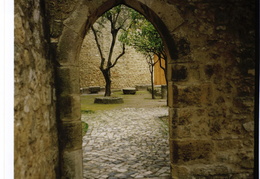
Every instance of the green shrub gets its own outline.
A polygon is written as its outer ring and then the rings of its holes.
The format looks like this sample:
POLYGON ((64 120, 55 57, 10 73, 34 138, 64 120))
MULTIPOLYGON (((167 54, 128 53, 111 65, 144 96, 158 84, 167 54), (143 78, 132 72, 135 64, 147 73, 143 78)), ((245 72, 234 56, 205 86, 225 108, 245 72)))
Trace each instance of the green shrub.
POLYGON ((86 133, 88 129, 88 124, 87 123, 82 121, 82 135, 84 136, 86 133))

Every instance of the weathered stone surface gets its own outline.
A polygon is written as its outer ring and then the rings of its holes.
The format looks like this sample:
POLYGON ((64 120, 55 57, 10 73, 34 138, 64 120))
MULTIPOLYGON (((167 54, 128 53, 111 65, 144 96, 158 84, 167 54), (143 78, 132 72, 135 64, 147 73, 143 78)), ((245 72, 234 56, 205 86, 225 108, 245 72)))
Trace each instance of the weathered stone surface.
POLYGON ((42 8, 40 2, 31 0, 25 1, 16 0, 14 4, 15 17, 14 22, 15 27, 14 32, 15 33, 14 46, 15 50, 14 55, 14 127, 14 161, 9 161, 14 164, 14 178, 57 178, 59 165, 58 160, 59 153, 58 148, 58 140, 56 116, 56 100, 55 96, 54 73, 53 67, 50 61, 48 52, 49 44, 47 44, 48 38, 44 32, 43 25, 46 21, 45 17, 41 16, 42 8))
POLYGON ((114 110, 108 110, 100 111, 90 114, 83 114, 81 119, 89 124, 89 128, 83 139, 83 155, 84 177, 89 178, 116 178, 138 178, 138 176, 144 178, 153 178, 168 179, 170 175, 170 167, 168 146, 168 131, 167 126, 160 118, 168 115, 167 107, 156 107, 150 108, 146 107, 144 108, 122 108, 114 110))
POLYGON ((228 168, 226 166, 216 165, 205 165, 202 167, 197 167, 193 169, 192 173, 196 176, 196 175, 199 176, 212 176, 216 175, 219 176, 223 176, 223 178, 227 178, 229 173, 228 168))
POLYGON ((62 37, 60 41, 58 42, 57 49, 58 53, 57 56, 57 60, 60 64, 64 65, 68 65, 69 64, 73 66, 77 66, 79 65, 78 58, 79 53, 82 41, 83 41, 83 37, 82 37, 72 29, 65 27, 64 28, 61 37, 62 37), (66 43, 66 41, 68 41, 71 43, 66 43))
MULTIPOLYGON (((136 51, 132 48, 127 46, 125 54, 119 59, 115 67, 112 68, 111 71, 112 88, 123 89, 121 88, 132 87, 137 85, 146 84, 150 84, 150 76, 149 67, 144 56, 136 51)), ((85 37, 82 45, 79 58, 80 67, 80 86, 83 87, 94 86, 98 86, 105 87, 105 81, 103 76, 99 68, 100 64, 100 57, 92 31, 90 30, 85 37)), ((111 35, 106 27, 102 32, 104 35, 99 38, 105 57, 107 57, 111 41, 111 35)), ((122 48, 120 42, 117 41, 114 49, 114 53, 113 57, 116 57, 120 52, 121 54, 122 48)))
POLYGON ((63 131, 61 138, 61 144, 64 149, 69 149, 65 151, 72 150, 76 150, 81 149, 82 139, 82 125, 80 120, 79 120, 75 122, 62 122, 61 126, 62 126, 61 130, 63 131))
POLYGON ((188 76, 187 71, 187 67, 183 66, 173 66, 172 73, 172 78, 170 78, 174 81, 181 81, 186 80, 188 76))
POLYGON ((161 98, 163 99, 167 99, 167 87, 168 89, 167 85, 161 85, 161 98))
POLYGON ((98 86, 90 86, 89 88, 89 92, 92 93, 98 93, 100 91, 100 87, 98 86))
POLYGON ((79 102, 78 101, 80 100, 80 96, 78 93, 77 95, 73 95, 61 96, 58 101, 58 105, 64 110, 61 110, 59 116, 60 114, 60 119, 63 121, 73 120, 74 121, 79 119, 81 115, 81 107, 79 102))
POLYGON ((243 126, 246 131, 250 132, 254 132, 254 122, 252 121, 250 122, 244 123, 243 126))
POLYGON ((67 67, 61 67, 57 69, 57 76, 58 74, 57 81, 57 86, 58 94, 62 95, 73 94, 78 94, 80 90, 79 83, 79 78, 78 80, 79 73, 78 68, 73 67, 69 67, 65 66, 67 67))
POLYGON ((101 104, 118 104, 123 103, 123 98, 119 97, 96 97, 94 101, 94 103, 101 104))
POLYGON ((77 150, 73 151, 67 151, 62 154, 63 164, 62 168, 61 168, 63 175, 64 178, 82 178, 83 169, 82 164, 82 150, 77 150))
POLYGON ((189 162, 194 161, 205 163, 203 162, 208 162, 212 156, 213 148, 213 144, 211 141, 199 140, 193 141, 195 140, 185 141, 179 141, 175 140, 172 147, 173 149, 173 154, 172 159, 173 163, 177 163, 182 164, 185 162, 189 162))
POLYGON ((187 86, 183 86, 179 85, 178 88, 176 85, 173 92, 176 93, 174 100, 175 105, 179 107, 185 107, 192 106, 201 107, 207 105, 212 105, 212 88, 210 84, 208 83, 206 83, 202 84, 195 84, 187 86))
MULTIPOLYGON (((79 76, 76 72, 79 65, 78 57, 85 32, 102 13, 121 2, 141 12, 155 25, 162 37, 168 58, 167 75, 169 80, 168 91, 168 103, 170 107, 171 119, 170 123, 171 131, 171 155, 173 171, 177 171, 182 164, 184 178, 224 178, 228 177, 241 178, 253 178, 254 145, 253 124, 254 119, 255 69, 255 4, 253 0, 243 1, 231 0, 227 3, 223 1, 185 0, 181 1, 175 0, 160 1, 156 0, 136 0, 114 1, 110 0, 90 1, 81 0, 56 2, 51 0, 45 0, 46 6, 38 1, 26 1, 15 0, 15 67, 14 71, 15 85, 15 100, 14 104, 15 116, 14 129, 15 143, 14 159, 15 169, 15 178, 63 178, 68 170, 62 170, 58 163, 58 156, 66 157, 58 153, 71 152, 62 148, 58 151, 58 142, 56 123, 61 114, 70 117, 73 110, 63 107, 69 111, 62 114, 63 106, 56 107, 55 88, 57 88, 58 105, 64 96, 73 96, 79 93, 79 76), (226 149, 229 142, 238 147, 239 151, 235 148, 226 149), (53 64, 58 69, 54 77, 53 64), (60 170, 64 172, 59 176, 56 172, 60 170), (223 149, 219 149, 222 141, 223 149), (53 43, 50 48, 49 40, 53 43), (70 69, 67 74, 65 68, 70 69), (178 75, 173 75, 176 71, 178 75)), ((74 173, 80 167, 79 163, 70 163, 76 167, 70 167, 70 173, 74 173)), ((68 166, 70 162, 61 157, 61 165, 68 166)), ((76 104, 79 99, 69 105, 74 109, 76 104)), ((59 136, 65 136, 66 131, 59 131, 59 136)), ((78 130, 78 125, 72 126, 71 131, 78 130)), ((73 123, 74 119, 67 119, 67 123, 73 123)), ((128 79, 129 75, 123 77, 123 80, 128 79)), ((75 152, 75 156, 79 157, 80 153, 75 152)), ((140 173, 141 178, 146 173, 140 173)), ((71 149, 75 147, 72 142, 71 149)), ((114 71, 114 76, 119 75, 114 71)))
POLYGON ((123 93, 126 94, 136 94, 136 89, 134 88, 123 88, 123 93))

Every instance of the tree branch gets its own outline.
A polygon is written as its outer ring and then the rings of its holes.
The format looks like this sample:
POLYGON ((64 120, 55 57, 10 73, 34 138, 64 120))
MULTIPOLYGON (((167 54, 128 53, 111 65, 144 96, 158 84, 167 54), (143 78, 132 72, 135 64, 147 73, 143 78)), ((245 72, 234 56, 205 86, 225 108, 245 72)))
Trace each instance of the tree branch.
POLYGON ((122 51, 120 55, 118 55, 118 56, 114 62, 113 65, 110 66, 110 68, 113 68, 116 64, 119 59, 125 54, 125 44, 123 44, 122 51))
POLYGON ((96 31, 92 25, 91 28, 91 29, 94 35, 96 43, 97 44, 98 50, 100 54, 101 60, 100 69, 104 69, 104 65, 105 59, 102 52, 100 44, 98 40, 97 34, 96 31))
POLYGON ((107 68, 108 68, 112 65, 111 62, 112 57, 114 48, 116 41, 116 39, 118 32, 116 29, 111 29, 112 39, 112 41, 110 47, 108 59, 107 64, 107 68))
POLYGON ((158 59, 160 65, 160 69, 161 67, 164 71, 165 69, 166 68, 162 66, 162 58, 159 54, 158 59))

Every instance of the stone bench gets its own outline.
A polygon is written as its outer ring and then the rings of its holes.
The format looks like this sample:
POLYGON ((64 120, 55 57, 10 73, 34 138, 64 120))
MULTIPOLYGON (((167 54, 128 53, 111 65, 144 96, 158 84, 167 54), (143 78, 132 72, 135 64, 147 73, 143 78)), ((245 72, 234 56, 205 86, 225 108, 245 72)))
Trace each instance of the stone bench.
POLYGON ((136 94, 136 88, 124 88, 123 90, 123 94, 136 94))
POLYGON ((80 89, 80 93, 83 94, 87 94, 89 91, 89 89, 85 87, 81 88, 80 89))
POLYGON ((147 91, 147 88, 151 86, 152 85, 137 85, 135 86, 137 91, 147 91))
POLYGON ((100 86, 90 86, 89 88, 89 92, 92 93, 98 93, 100 90, 100 86))

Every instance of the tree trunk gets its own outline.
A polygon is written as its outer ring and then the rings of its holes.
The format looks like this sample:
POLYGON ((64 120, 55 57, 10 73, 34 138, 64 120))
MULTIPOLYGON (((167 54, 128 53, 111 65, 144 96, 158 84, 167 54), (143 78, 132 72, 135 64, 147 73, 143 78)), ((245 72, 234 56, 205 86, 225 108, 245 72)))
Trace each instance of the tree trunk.
POLYGON ((153 71, 154 67, 154 65, 151 65, 151 72, 150 70, 151 77, 151 81, 152 93, 151 91, 152 95, 152 99, 155 99, 154 88, 154 80, 153 73, 154 69, 153 71))
POLYGON ((106 84, 105 87, 105 95, 103 96, 111 96, 111 84, 110 73, 110 69, 105 69, 107 70, 102 70, 102 73, 105 79, 106 84))

